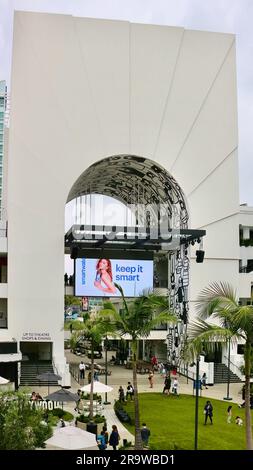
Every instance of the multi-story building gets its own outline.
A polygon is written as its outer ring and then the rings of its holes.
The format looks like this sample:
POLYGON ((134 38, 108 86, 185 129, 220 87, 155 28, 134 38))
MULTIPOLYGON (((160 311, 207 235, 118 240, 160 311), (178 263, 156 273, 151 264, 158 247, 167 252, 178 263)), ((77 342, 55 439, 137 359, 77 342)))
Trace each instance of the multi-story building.
MULTIPOLYGON (((225 280, 241 291, 240 297, 250 298, 250 288, 239 279, 251 273, 239 273, 240 250, 238 232, 240 222, 237 147, 237 124, 235 39, 233 35, 186 30, 172 27, 132 24, 124 22, 75 18, 70 16, 15 12, 12 71, 11 109, 8 152, 8 287, 8 304, 4 329, 0 329, 0 374, 4 376, 3 363, 16 363, 16 381, 18 381, 19 362, 22 356, 22 365, 38 360, 51 362, 62 378, 62 384, 69 385, 70 379, 64 353, 64 223, 66 203, 83 195, 104 194, 128 204, 166 203, 169 209, 177 209, 174 219, 170 214, 171 228, 206 232, 204 239, 205 261, 196 264, 195 248, 184 240, 181 248, 169 249, 169 274, 163 259, 157 272, 165 285, 158 286, 166 293, 173 291, 174 307, 185 317, 194 317, 194 303, 200 291, 212 281, 225 280), (66 92, 71 86, 71 99, 66 100, 66 92)), ((157 328, 151 335, 154 353, 166 355, 169 331, 157 328)), ((226 361, 225 352, 219 357, 209 359, 210 363, 226 361)), ((209 381, 213 380, 212 365, 208 366, 209 381)), ((139 242, 140 256, 145 248, 139 242)), ((230 355, 237 361, 237 350, 230 355)))
POLYGON ((7 167, 8 145, 8 129, 6 125, 8 110, 7 89, 5 81, 0 81, 0 375, 7 378, 17 386, 19 381, 20 371, 20 363, 22 356, 19 350, 18 343, 9 328, 8 321, 8 304, 7 261, 7 212, 6 208, 7 190, 7 167))
POLYGON ((4 139, 5 119, 6 105, 7 99, 7 95, 6 82, 4 81, 0 81, 0 219, 2 219, 2 203, 3 181, 3 166, 4 144, 4 139))

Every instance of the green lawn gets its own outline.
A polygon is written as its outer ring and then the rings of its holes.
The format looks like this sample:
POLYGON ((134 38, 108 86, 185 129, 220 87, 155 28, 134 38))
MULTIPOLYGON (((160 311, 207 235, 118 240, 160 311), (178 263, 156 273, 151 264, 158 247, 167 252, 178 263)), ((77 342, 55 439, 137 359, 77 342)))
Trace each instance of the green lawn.
MULTIPOLYGON (((150 429, 151 433, 149 445, 151 449, 159 450, 176 449, 194 449, 194 443, 195 398, 189 395, 171 396, 167 396, 157 393, 146 393, 139 394, 141 425, 144 421, 150 429)), ((221 401, 210 399, 213 406, 213 426, 209 422, 205 427, 203 410, 206 402, 206 398, 199 398, 199 421, 198 448, 204 450, 243 450, 246 448, 245 441, 245 425, 244 410, 238 408, 238 405, 232 403, 232 411, 233 413, 231 425, 227 423, 227 411, 228 403, 221 401), (241 427, 235 424, 235 419, 236 415, 242 417, 244 423, 241 427)), ((125 406, 128 413, 133 420, 134 414, 133 402, 128 402, 125 406)), ((134 426, 126 425, 129 431, 134 435, 134 426)))

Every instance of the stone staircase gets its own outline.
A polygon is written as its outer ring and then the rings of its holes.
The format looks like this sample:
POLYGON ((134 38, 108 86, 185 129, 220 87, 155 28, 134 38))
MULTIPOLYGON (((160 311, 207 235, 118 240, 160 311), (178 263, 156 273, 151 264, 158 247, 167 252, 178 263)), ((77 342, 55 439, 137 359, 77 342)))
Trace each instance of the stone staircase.
MULTIPOLYGON (((214 366, 214 383, 227 383, 228 377, 228 368, 225 364, 221 363, 215 363, 214 366)), ((243 381, 235 374, 230 370, 229 376, 230 378, 230 383, 238 383, 243 381)))
POLYGON ((20 386, 41 386, 45 385, 54 386, 58 386, 58 381, 41 381, 36 377, 40 374, 47 372, 54 372, 52 364, 50 361, 34 362, 25 361, 21 363, 21 373, 20 386))

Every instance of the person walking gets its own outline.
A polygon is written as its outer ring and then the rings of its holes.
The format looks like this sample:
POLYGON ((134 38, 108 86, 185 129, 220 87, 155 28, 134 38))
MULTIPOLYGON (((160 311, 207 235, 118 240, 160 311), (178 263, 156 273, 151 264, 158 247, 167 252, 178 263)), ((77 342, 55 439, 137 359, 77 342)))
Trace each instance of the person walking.
POLYGON ((125 402, 125 395, 124 390, 122 386, 120 386, 118 391, 119 395, 119 401, 121 402, 125 402))
POLYGON ((104 431, 104 435, 106 446, 108 443, 109 439, 109 435, 107 430, 107 426, 105 424, 102 429, 103 433, 104 431))
POLYGON ((116 425, 112 425, 112 431, 109 439, 109 443, 113 448, 113 450, 117 450, 117 447, 119 443, 120 438, 117 427, 116 425))
POLYGON ((98 371, 94 371, 94 381, 99 381, 99 376, 98 371))
POLYGON ((80 379, 85 379, 85 371, 86 367, 84 363, 83 362, 82 360, 81 363, 79 365, 79 369, 80 379))
POLYGON ((78 388, 77 394, 79 398, 78 399, 76 403, 76 408, 75 406, 74 411, 78 412, 79 413, 80 413, 79 406, 80 408, 81 401, 82 391, 79 389, 78 388))
POLYGON ((178 395, 178 384, 179 386, 178 380, 176 377, 173 382, 172 391, 173 394, 174 392, 174 395, 178 395))
POLYGON ((127 390, 126 395, 126 401, 128 401, 128 396, 130 396, 130 399, 133 400, 134 390, 132 385, 131 382, 128 382, 127 390))
POLYGON ((229 405, 227 409, 227 423, 229 424, 231 423, 232 415, 232 405, 229 405))
POLYGON ((201 380, 201 389, 203 388, 208 389, 208 387, 206 385, 207 378, 206 373, 203 373, 201 380))
POLYGON ((147 429, 146 423, 143 423, 142 425, 141 432, 141 436, 143 444, 146 447, 148 447, 149 438, 150 436, 150 431, 148 427, 147 429))
POLYGON ((157 369, 158 360, 156 356, 154 354, 151 359, 152 370, 155 371, 156 367, 157 369))
POLYGON ((150 388, 153 388, 154 382, 154 374, 151 369, 149 372, 148 381, 149 379, 150 388))
POLYGON ((100 434, 97 437, 97 442, 99 450, 106 450, 107 446, 105 436, 105 432, 102 430, 100 434))
POLYGON ((171 386, 171 378, 169 374, 165 379, 164 382, 163 394, 169 395, 171 386))
POLYGON ((213 417, 213 407, 210 401, 207 401, 205 407, 204 406, 205 421, 204 423, 206 426, 207 422, 207 421, 208 416, 211 423, 212 425, 213 423, 212 419, 213 417))

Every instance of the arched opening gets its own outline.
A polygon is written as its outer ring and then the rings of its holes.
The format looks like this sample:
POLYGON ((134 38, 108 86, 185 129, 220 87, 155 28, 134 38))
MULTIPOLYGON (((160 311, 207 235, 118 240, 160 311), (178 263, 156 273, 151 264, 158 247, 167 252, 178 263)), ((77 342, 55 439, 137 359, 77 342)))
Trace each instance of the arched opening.
POLYGON ((168 213, 170 220, 174 217, 173 221, 174 225, 172 228, 187 228, 189 216, 183 191, 173 177, 163 168, 152 160, 137 156, 121 155, 106 158, 97 162, 84 171, 72 187, 68 196, 67 202, 85 195, 92 194, 99 194, 111 197, 120 201, 125 205, 138 204, 163 205, 167 207, 168 213))
POLYGON ((126 296, 132 297, 140 294, 143 288, 155 289, 158 294, 169 296, 171 308, 177 315, 179 320, 178 327, 168 330, 166 325, 160 325, 160 333, 156 333, 156 340, 149 339, 141 347, 141 354, 143 358, 155 353, 161 358, 177 365, 180 355, 180 348, 186 328, 188 315, 189 261, 189 244, 197 242, 204 235, 204 231, 188 230, 189 215, 186 200, 182 190, 172 175, 152 160, 138 156, 126 155, 118 155, 105 158, 97 162, 84 171, 71 188, 67 201, 66 218, 65 253, 75 259, 75 294, 86 298, 98 296, 117 297, 118 293, 110 285, 99 286, 99 281, 94 281, 94 273, 89 270, 94 269, 99 259, 114 260, 131 260, 131 269, 129 264, 117 266, 116 270, 125 273, 115 279, 133 281, 135 290, 126 292, 126 296), (137 288, 140 278, 134 271, 139 269, 133 264, 136 260, 146 265, 150 275, 150 265, 152 265, 152 276, 137 288), (88 271, 94 285, 87 290, 86 272, 88 271), (82 291, 81 284, 86 286, 82 291), (94 290, 94 286, 101 290, 94 290))

